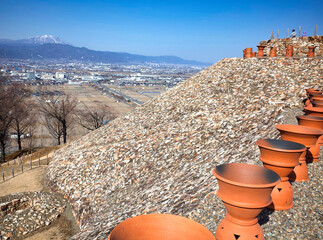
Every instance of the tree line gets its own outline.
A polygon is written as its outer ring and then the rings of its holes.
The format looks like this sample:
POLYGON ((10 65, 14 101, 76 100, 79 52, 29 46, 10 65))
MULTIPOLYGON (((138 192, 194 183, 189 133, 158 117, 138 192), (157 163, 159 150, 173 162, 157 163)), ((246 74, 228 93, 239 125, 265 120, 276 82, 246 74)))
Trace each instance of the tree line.
POLYGON ((62 143, 66 144, 69 131, 76 123, 84 128, 91 131, 99 128, 116 117, 116 113, 111 108, 101 105, 97 105, 94 107, 90 107, 67 94, 64 93, 60 95, 50 94, 47 89, 40 89, 40 94, 37 100, 32 96, 32 91, 21 84, 9 84, 7 79, 3 74, 0 78, 0 132, 1 162, 5 162, 6 154, 6 148, 12 135, 14 135, 17 142, 18 149, 22 151, 22 137, 29 136, 35 128, 37 123, 42 123, 46 128, 53 140, 54 145, 59 145, 62 143))

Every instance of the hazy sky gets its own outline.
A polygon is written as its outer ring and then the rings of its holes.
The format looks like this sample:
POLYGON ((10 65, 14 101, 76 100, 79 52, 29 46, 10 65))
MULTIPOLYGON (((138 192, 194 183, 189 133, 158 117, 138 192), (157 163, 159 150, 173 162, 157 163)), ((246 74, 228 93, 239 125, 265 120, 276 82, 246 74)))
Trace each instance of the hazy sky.
POLYGON ((0 38, 18 39, 49 34, 63 39, 73 45, 98 50, 125 52, 147 55, 173 55, 188 59, 204 61, 213 63, 224 57, 241 57, 243 49, 247 47, 255 48, 259 41, 269 39, 272 31, 276 34, 279 28, 281 37, 286 37, 287 28, 298 30, 298 26, 302 26, 302 32, 306 31, 308 36, 313 35, 316 23, 318 27, 318 35, 322 35, 323 29, 323 1, 301 1, 297 0, 289 1, 217 1, 199 0, 195 1, 183 0, 153 0, 149 1, 129 0, 108 0, 104 1, 96 0, 63 1, 59 0, 40 1, 30 0, 0 0, 0 38))

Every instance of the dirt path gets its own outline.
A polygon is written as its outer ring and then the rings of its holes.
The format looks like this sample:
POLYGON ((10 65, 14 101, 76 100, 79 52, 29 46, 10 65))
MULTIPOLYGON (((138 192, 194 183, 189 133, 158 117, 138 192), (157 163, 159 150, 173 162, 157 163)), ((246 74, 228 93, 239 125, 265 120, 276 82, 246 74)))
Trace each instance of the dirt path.
MULTIPOLYGON (((46 190, 44 186, 44 176, 47 166, 42 166, 29 170, 5 181, 0 183, 0 196, 8 195, 9 194, 22 192, 33 191, 37 191, 46 190)), ((60 217, 50 225, 37 231, 32 234, 27 235, 24 239, 33 240, 64 240, 68 239, 79 231, 79 229, 75 221, 71 210, 68 204, 67 207, 61 217, 60 217)))

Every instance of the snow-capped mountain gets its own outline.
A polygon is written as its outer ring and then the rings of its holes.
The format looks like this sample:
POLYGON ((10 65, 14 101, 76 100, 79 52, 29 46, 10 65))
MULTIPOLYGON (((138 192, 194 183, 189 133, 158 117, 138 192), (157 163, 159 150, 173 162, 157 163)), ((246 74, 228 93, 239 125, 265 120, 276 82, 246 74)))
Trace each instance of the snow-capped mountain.
POLYGON ((51 36, 53 35, 49 35, 45 34, 47 35, 33 37, 31 38, 16 40, 4 39, 0 39, 0 44, 8 44, 12 45, 12 44, 16 45, 27 44, 33 44, 37 45, 48 44, 48 43, 53 44, 57 44, 70 45, 70 44, 57 37, 51 36))
POLYGON ((28 40, 32 43, 37 44, 51 43, 60 44, 67 44, 66 42, 61 39, 57 37, 51 36, 53 35, 49 35, 45 34, 47 35, 32 37, 34 38, 25 39, 28 40))

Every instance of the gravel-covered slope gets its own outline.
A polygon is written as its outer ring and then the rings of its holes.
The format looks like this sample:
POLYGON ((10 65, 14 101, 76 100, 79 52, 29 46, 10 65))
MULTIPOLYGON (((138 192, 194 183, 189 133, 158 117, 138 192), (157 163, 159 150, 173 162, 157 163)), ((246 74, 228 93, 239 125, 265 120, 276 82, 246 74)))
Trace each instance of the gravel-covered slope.
MULTIPOLYGON (((107 237, 112 228, 127 218, 145 213, 157 212, 178 214, 192 218, 214 231, 219 220, 224 217, 222 205, 215 195, 217 184, 210 171, 217 165, 226 162, 245 162, 258 164, 259 150, 254 142, 260 138, 278 138, 279 134, 273 126, 283 121, 283 109, 300 108, 305 95, 305 87, 323 87, 322 72, 323 59, 293 58, 247 59, 224 59, 130 113, 68 145, 57 152, 49 167, 48 174, 49 184, 53 189, 62 193, 70 201, 82 230, 74 239, 89 239, 107 237)), ((293 232, 284 231, 286 235, 270 236, 270 239, 291 239, 293 232)), ((316 219, 319 215, 318 211, 299 213, 311 215, 316 219)), ((277 227, 281 227, 289 220, 281 218, 285 221, 275 223, 277 227)), ((300 228, 295 230, 306 233, 306 228, 300 228)), ((267 237, 273 232, 264 232, 267 237)), ((271 219, 265 225, 273 224, 271 219)))

